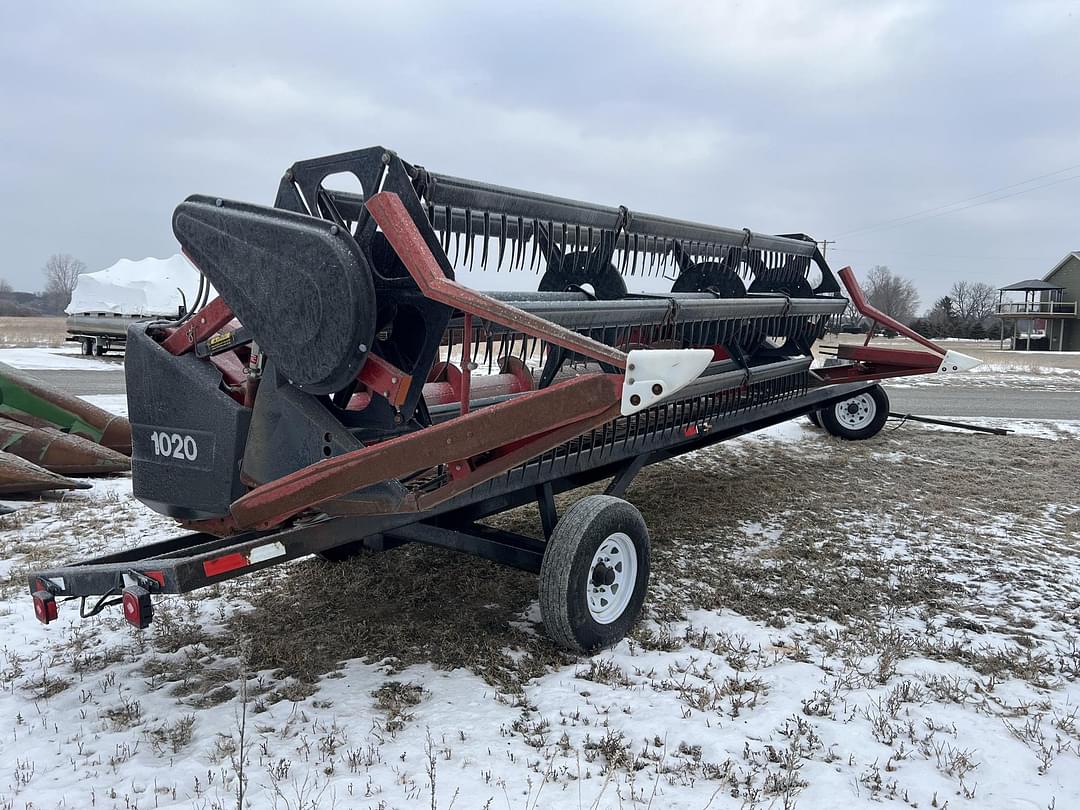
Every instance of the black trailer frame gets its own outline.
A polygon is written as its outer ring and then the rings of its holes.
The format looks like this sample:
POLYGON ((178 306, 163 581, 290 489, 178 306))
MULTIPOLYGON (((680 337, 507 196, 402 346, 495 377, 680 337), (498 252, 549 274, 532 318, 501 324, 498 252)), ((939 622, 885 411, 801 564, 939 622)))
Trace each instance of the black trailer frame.
POLYGON ((642 468, 816 411, 854 396, 872 386, 873 382, 811 387, 799 396, 784 397, 733 414, 721 415, 691 435, 677 431, 651 431, 640 441, 609 442, 600 453, 550 453, 459 495, 427 513, 400 513, 377 516, 324 515, 277 531, 248 533, 221 538, 206 533, 190 533, 63 566, 32 572, 28 578, 31 592, 62 598, 102 596, 97 605, 83 616, 91 615, 114 603, 106 600, 135 585, 155 594, 182 594, 278 564, 348 545, 377 552, 414 542, 447 548, 534 573, 539 572, 545 546, 544 541, 478 524, 484 518, 535 501, 539 506, 544 537, 550 537, 558 518, 554 495, 610 478, 605 494, 621 496, 642 468))

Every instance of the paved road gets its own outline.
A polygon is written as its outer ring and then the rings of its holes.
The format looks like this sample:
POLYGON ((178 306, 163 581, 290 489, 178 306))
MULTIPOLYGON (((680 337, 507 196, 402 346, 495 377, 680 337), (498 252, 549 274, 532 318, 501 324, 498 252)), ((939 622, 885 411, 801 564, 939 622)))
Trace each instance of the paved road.
POLYGON ((121 365, 117 371, 44 370, 32 370, 27 373, 48 383, 63 392, 75 395, 125 394, 124 372, 121 365))
MULTIPOLYGON (((978 416, 1012 418, 1065 419, 1080 419, 1080 391, 1026 391, 1022 389, 984 386, 968 387, 951 385, 937 387, 889 388, 892 410, 921 415, 964 417, 978 416)), ((107 371, 65 371, 35 371, 31 373, 53 384, 61 390, 74 394, 124 394, 124 373, 107 371)))
POLYGON ((890 390, 886 384, 892 411, 922 415, 962 417, 980 416, 989 417, 1046 419, 1080 419, 1080 391, 1026 391, 1021 388, 964 387, 955 385, 936 387, 894 388, 890 390))

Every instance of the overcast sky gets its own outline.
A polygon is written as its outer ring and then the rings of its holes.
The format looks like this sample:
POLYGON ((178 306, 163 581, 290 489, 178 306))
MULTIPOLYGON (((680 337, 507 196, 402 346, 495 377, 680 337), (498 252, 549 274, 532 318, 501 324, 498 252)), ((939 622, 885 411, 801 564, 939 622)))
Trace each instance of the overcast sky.
POLYGON ((0 7, 0 166, 3 179, 0 275, 21 289, 40 289, 43 262, 54 252, 68 252, 98 270, 123 257, 166 256, 176 252, 169 214, 186 195, 198 192, 271 204, 281 171, 299 159, 380 143, 433 170, 672 216, 767 232, 799 231, 829 240, 833 267, 884 264, 917 282, 925 307, 961 277, 999 284, 1042 275, 1080 242, 1080 8, 1078 2, 805 2, 571 3, 358 3, 290 5, 266 2, 6 3, 0 7), (999 193, 943 207, 1003 187, 999 193), (926 210, 932 213, 870 228, 926 210))

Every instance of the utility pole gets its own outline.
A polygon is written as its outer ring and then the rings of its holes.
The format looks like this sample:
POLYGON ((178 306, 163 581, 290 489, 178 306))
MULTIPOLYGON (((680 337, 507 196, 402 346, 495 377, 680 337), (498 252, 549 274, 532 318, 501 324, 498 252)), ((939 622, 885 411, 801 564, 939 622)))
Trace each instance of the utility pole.
POLYGON ((831 244, 836 244, 836 240, 822 240, 817 243, 820 246, 823 258, 825 258, 827 250, 827 246, 831 244))

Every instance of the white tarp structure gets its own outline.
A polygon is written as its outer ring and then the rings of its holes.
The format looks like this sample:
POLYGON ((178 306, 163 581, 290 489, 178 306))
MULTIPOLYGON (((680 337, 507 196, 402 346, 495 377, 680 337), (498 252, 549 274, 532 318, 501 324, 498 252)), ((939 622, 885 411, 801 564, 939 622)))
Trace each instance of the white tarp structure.
POLYGON ((175 318, 184 302, 190 307, 194 304, 199 285, 200 274, 182 255, 177 254, 166 259, 148 258, 136 261, 122 259, 104 270, 81 275, 73 292, 71 302, 65 310, 67 314, 94 313, 109 313, 132 316, 162 316, 175 318))

